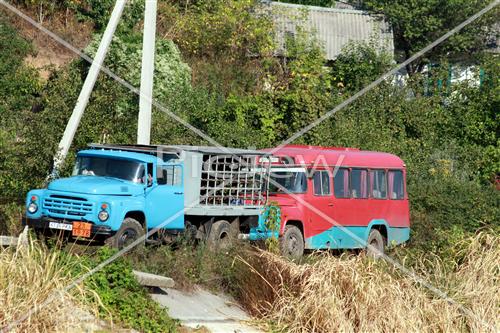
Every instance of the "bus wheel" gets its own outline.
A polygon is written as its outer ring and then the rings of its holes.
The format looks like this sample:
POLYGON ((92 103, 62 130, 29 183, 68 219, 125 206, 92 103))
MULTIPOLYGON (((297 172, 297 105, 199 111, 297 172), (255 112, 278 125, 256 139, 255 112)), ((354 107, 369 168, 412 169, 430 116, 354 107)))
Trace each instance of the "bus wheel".
POLYGON ((367 255, 375 259, 378 259, 384 255, 384 244, 385 246, 384 238, 378 230, 374 229, 372 229, 368 237, 367 244, 367 255))
POLYGON ((230 246, 232 240, 232 236, 231 225, 228 221, 220 220, 212 224, 207 239, 207 245, 210 247, 220 249, 224 249, 230 246))
POLYGON ((105 243, 110 246, 121 250, 134 242, 140 238, 144 236, 145 233, 143 228, 140 223, 136 220, 132 218, 128 217, 123 221, 121 226, 119 230, 113 236, 106 239, 105 243))
POLYGON ((283 235, 280 238, 280 250, 282 255, 289 258, 294 259, 298 259, 303 255, 304 251, 304 239, 302 233, 298 227, 293 225, 286 225, 283 235))

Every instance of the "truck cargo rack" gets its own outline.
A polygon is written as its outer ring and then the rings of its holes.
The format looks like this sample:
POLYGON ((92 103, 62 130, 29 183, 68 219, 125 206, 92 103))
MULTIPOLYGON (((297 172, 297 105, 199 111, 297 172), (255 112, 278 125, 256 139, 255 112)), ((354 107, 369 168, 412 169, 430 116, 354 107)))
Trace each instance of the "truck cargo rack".
POLYGON ((214 155, 210 154, 203 157, 203 167, 201 172, 200 205, 209 206, 229 206, 252 207, 259 207, 265 204, 267 200, 267 192, 268 170, 262 167, 258 163, 258 156, 254 155, 214 155))

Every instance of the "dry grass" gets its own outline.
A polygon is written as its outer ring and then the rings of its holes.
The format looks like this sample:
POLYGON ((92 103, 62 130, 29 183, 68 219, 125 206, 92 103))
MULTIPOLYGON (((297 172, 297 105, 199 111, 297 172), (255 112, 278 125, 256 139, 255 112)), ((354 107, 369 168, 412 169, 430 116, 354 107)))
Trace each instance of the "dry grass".
MULTIPOLYGON (((60 290, 69 283, 70 279, 67 265, 62 262, 60 252, 54 251, 50 252, 30 240, 26 245, 16 248, 0 249, 0 329, 22 317, 32 309, 35 304, 41 304, 56 290, 60 290)), ((69 293, 63 293, 47 306, 41 308, 28 319, 13 328, 14 331, 23 332, 53 332, 82 331, 82 320, 92 320, 92 313, 96 314, 95 310, 87 308, 82 309, 82 305, 78 303, 76 296, 84 296, 87 291, 80 288, 75 288, 69 293)))
POLYGON ((472 311, 474 316, 465 315, 460 307, 437 297, 405 275, 383 262, 374 262, 362 256, 335 257, 322 254, 313 264, 297 265, 267 252, 252 253, 238 261, 238 277, 242 289, 240 297, 247 308, 255 314, 276 324, 288 332, 457 332, 462 331, 491 332, 500 330, 500 285, 499 281, 500 263, 500 238, 484 234, 457 246, 465 246, 453 270, 447 270, 439 258, 422 258, 419 274, 472 311))

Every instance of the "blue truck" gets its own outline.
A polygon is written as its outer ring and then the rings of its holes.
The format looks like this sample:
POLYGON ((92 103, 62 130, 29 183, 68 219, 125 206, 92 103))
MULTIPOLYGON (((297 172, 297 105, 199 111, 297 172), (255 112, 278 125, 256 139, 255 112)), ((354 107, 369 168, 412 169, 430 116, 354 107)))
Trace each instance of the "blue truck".
POLYGON ((263 220, 267 199, 268 170, 257 165, 266 152, 226 148, 162 145, 155 146, 133 145, 107 145, 91 144, 88 149, 78 152, 72 176, 51 181, 45 189, 30 190, 26 197, 26 212, 22 223, 31 227, 39 234, 49 235, 60 234, 68 237, 100 241, 117 248, 122 248, 142 237, 148 232, 147 242, 168 242, 182 236, 192 239, 204 240, 211 244, 224 244, 234 237, 255 239, 258 232, 263 230, 263 220))

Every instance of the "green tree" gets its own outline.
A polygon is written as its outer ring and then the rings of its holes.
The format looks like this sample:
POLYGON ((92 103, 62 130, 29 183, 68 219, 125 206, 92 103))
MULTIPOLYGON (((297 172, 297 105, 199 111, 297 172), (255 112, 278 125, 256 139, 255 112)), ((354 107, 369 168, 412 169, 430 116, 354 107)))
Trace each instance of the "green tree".
MULTIPOLYGON (((6 74, 0 77, 4 87, 0 93, 6 92, 9 96, 3 100, 9 103, 4 107, 0 101, 1 122, 11 119, 11 126, 1 126, 0 184, 2 188, 2 197, 21 200, 30 188, 43 186, 45 179, 52 167, 52 160, 57 151, 57 146, 74 106, 88 70, 88 63, 78 60, 57 71, 49 78, 44 87, 33 91, 32 82, 38 82, 38 73, 33 70, 28 72, 26 85, 18 74, 27 70, 23 66, 26 45, 21 44, 22 48, 17 49, 20 57, 13 57, 14 51, 5 48, 8 52, 5 62, 8 66, 9 56, 19 63, 17 67, 12 63, 5 70, 6 74), (36 112, 31 112, 32 105, 36 105, 36 112), (9 139, 8 133, 16 133, 9 139)), ((135 141, 138 111, 138 96, 104 74, 97 81, 75 137, 63 174, 67 174, 74 158, 74 152, 85 147, 92 142, 130 143, 135 141)), ((161 104, 174 106, 174 112, 179 113, 180 103, 176 102, 180 92, 189 91, 190 85, 190 69, 181 59, 179 51, 171 41, 161 39, 157 40, 157 51, 155 59, 155 77, 154 96, 161 104)), ((124 36, 116 36, 108 53, 105 64, 113 71, 136 87, 139 87, 142 45, 141 35, 131 33, 124 36)), ((160 142, 174 137, 179 138, 185 137, 183 128, 161 112, 156 111, 153 115, 153 142, 160 142)), ((101 35, 97 35, 85 51, 93 56, 101 35)), ((14 39, 10 38, 5 40, 6 47, 14 39)))
POLYGON ((216 91, 220 91, 225 96, 235 93, 251 93, 260 88, 259 83, 265 71, 266 63, 274 61, 272 54, 274 50, 274 40, 272 20, 264 15, 257 15, 260 2, 256 0, 205 0, 203 1, 180 1, 172 3, 168 2, 160 3, 158 8, 159 18, 159 33, 174 41, 193 70, 193 83, 198 86, 203 86, 216 91))
MULTIPOLYGON (((403 59, 408 59, 417 52, 471 16, 490 3, 490 0, 421 0, 417 1, 399 0, 364 0, 361 7, 384 15, 393 28, 396 49, 401 51, 403 59)), ((450 38, 450 39, 407 66, 407 70, 410 75, 422 71, 426 64, 433 61, 438 61, 443 57, 452 58, 457 57, 461 59, 468 58, 475 52, 483 50, 490 41, 491 37, 498 34, 493 25, 497 20, 500 11, 496 8, 478 20, 450 38)))
POLYGON ((23 129, 32 125, 24 120, 38 110, 32 107, 38 102, 42 87, 41 81, 36 70, 24 64, 24 58, 34 53, 32 45, 17 34, 13 28, 0 18, 0 187, 3 191, 0 195, 0 203, 17 194, 17 184, 28 181, 19 177, 17 173, 23 164, 17 157, 19 147, 25 144, 22 134, 23 129))
POLYGON ((390 68, 392 59, 390 55, 384 52, 378 52, 374 44, 374 42, 364 42, 350 43, 344 47, 341 53, 336 59, 332 66, 333 83, 341 91, 346 91, 357 92, 376 79, 390 68))

